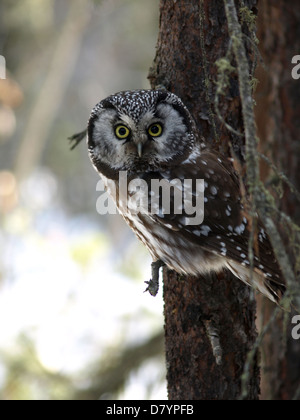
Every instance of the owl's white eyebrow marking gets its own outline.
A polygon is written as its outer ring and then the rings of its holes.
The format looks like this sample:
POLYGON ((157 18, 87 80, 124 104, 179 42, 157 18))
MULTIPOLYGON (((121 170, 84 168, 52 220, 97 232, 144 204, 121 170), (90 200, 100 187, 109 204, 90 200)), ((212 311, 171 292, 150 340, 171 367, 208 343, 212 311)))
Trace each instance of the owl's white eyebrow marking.
POLYGON ((125 114, 120 114, 120 119, 127 125, 128 125, 129 128, 134 128, 135 126, 135 124, 132 118, 125 114))

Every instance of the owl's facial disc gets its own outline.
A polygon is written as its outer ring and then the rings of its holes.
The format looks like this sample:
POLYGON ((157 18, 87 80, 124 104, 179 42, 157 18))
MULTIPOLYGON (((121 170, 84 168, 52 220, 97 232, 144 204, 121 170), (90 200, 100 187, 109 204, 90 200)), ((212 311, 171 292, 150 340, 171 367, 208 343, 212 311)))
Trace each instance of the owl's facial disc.
POLYGON ((125 92, 114 95, 99 103, 92 112, 88 127, 88 142, 90 155, 96 169, 107 177, 117 179, 119 171, 138 172, 158 171, 162 167, 175 167, 187 158, 194 146, 195 139, 191 125, 190 116, 179 99, 174 95, 157 91, 140 91, 136 92, 125 92))

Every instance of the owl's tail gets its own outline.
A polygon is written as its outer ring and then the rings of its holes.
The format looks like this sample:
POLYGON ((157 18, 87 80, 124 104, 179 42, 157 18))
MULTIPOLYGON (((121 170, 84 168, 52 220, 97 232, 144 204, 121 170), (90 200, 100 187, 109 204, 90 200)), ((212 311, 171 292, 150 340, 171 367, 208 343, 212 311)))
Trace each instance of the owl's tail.
POLYGON ((253 287, 267 297, 272 301, 278 304, 282 298, 286 290, 285 285, 273 280, 257 268, 254 268, 252 275, 250 269, 232 260, 228 260, 226 265, 229 270, 238 278, 242 281, 249 286, 253 287))

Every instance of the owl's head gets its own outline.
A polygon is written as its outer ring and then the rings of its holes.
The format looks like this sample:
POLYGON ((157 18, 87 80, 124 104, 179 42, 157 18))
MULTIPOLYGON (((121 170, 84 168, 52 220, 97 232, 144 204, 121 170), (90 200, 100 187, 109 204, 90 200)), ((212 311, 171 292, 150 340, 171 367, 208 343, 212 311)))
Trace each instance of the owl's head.
POLYGON ((121 170, 134 173, 154 171, 175 166, 187 159, 197 142, 195 124, 189 112, 180 99, 174 94, 161 90, 138 90, 117 93, 101 101, 92 111, 88 126, 88 145, 90 156, 96 169, 109 179, 117 179, 121 170))

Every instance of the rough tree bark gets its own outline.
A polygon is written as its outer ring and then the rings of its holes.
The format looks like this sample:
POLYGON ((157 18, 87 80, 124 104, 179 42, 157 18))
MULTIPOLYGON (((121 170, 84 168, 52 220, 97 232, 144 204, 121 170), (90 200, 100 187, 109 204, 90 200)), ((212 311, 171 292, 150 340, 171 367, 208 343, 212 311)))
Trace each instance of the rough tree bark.
MULTIPOLYGON (((196 278, 179 276, 175 273, 164 269, 165 328, 168 390, 170 399, 233 400, 241 398, 241 379, 248 353, 251 349, 256 338, 255 317, 256 307, 251 290, 227 273, 196 278)), ((212 2, 208 0, 160 0, 160 29, 156 56, 149 77, 153 88, 162 85, 182 98, 192 113, 201 133, 209 144, 225 154, 230 155, 229 146, 231 142, 236 153, 242 160, 244 153, 244 139, 228 131, 226 127, 215 115, 214 105, 218 67, 215 62, 227 55, 229 42, 226 18, 223 2, 212 2)), ((230 91, 220 102, 219 107, 226 122, 238 131, 243 132, 243 120, 237 78, 230 78, 230 91)), ((253 366, 249 368, 248 377, 247 399, 258 399, 260 376, 256 357, 253 366)), ((255 13, 256 0, 246 0, 236 3, 238 9, 246 5, 255 13)))
MULTIPOLYGON (((257 121, 259 136, 261 140, 263 151, 292 182, 300 191, 300 178, 299 174, 300 166, 300 80, 294 80, 291 74, 293 66, 291 62, 293 57, 300 54, 300 2, 261 0, 259 4, 258 36, 260 41, 260 49, 267 70, 260 67, 256 77, 260 80, 256 96, 257 106, 257 121)), ((291 334, 292 325, 291 320, 295 313, 290 314, 283 314, 272 324, 264 342, 262 354, 263 365, 262 386, 262 399, 283 400, 300 399, 300 341, 293 340, 291 334)), ((294 219, 300 225, 300 203, 296 199, 294 194, 283 184, 283 198, 280 205, 281 210, 294 219)), ((260 303, 259 313, 264 317, 264 322, 268 322, 274 308, 266 301, 260 303)), ((263 166, 263 173, 267 179, 269 173, 269 167, 263 166)), ((288 239, 292 241, 292 236, 288 239)))

